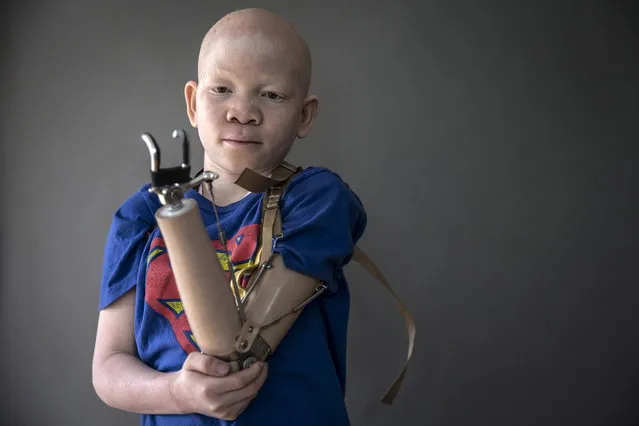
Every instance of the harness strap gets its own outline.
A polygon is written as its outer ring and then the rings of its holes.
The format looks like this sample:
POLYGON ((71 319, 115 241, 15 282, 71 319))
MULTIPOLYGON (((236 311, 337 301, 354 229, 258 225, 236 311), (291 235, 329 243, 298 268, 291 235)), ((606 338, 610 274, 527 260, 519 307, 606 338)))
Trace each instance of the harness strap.
POLYGON ((247 168, 243 171, 234 183, 251 192, 258 193, 264 192, 270 187, 278 185, 285 182, 293 175, 301 170, 302 168, 293 165, 283 160, 278 167, 273 171, 270 177, 266 177, 252 170, 247 168))
POLYGON ((355 246, 354 251, 351 259, 358 263, 381 284, 382 284, 395 300, 399 310, 404 319, 409 339, 408 350, 407 357, 402 370, 385 393, 380 401, 391 406, 402 384, 407 368, 409 362, 412 356, 416 331, 416 326, 409 311, 393 290, 388 282, 382 273, 376 265, 360 247, 355 246))
POLYGON ((281 217, 279 208, 282 195, 284 189, 288 184, 293 176, 303 169, 300 167, 296 166, 284 161, 272 172, 271 177, 266 177, 249 169, 245 169, 235 183, 243 188, 252 192, 266 192, 262 206, 261 243, 262 247, 258 264, 263 264, 269 257, 273 248, 273 238, 282 237, 282 228, 281 217))
POLYGON ((263 212, 262 229, 262 249, 260 255, 260 264, 266 261, 273 249, 273 238, 282 237, 282 228, 280 211, 279 206, 279 202, 281 198, 283 188, 279 185, 270 187, 265 195, 262 212, 263 212))
MULTIPOLYGON (((262 265, 268 258, 273 248, 272 242, 268 250, 263 244, 273 241, 273 237, 282 237, 282 225, 279 205, 283 191, 295 174, 302 170, 302 168, 283 161, 273 172, 270 178, 261 175, 247 168, 234 183, 252 192, 265 192, 265 197, 262 207, 263 216, 262 223, 262 248, 258 264, 262 265)), ((410 312, 396 294, 378 267, 359 246, 355 246, 352 256, 352 260, 358 263, 385 288, 392 295, 396 302, 399 310, 404 319, 409 339, 407 357, 402 370, 382 397, 381 402, 388 405, 392 404, 401 386, 410 360, 412 356, 416 331, 416 327, 410 312)))

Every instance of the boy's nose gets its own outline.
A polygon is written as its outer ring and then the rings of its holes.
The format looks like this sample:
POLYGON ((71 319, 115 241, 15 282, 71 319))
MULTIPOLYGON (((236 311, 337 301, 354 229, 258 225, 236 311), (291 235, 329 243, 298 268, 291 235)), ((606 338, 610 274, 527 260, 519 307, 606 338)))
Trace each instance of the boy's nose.
POLYGON ((227 112, 227 121, 232 122, 243 124, 252 124, 257 125, 261 123, 262 118, 258 108, 255 107, 252 102, 245 101, 236 102, 230 106, 227 112))

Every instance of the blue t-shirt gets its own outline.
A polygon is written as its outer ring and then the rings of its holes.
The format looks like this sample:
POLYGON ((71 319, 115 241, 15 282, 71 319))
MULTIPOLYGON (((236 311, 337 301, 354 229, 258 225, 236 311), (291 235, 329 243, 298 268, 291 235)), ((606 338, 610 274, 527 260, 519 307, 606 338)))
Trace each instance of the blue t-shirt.
MULTIPOLYGON (((336 173, 324 168, 310 167, 293 177, 280 202, 283 234, 274 249, 281 254, 287 267, 326 282, 329 290, 305 308, 269 360, 269 371, 267 380, 256 397, 237 420, 230 422, 198 415, 141 415, 141 425, 228 425, 243 426, 329 425, 338 426, 349 424, 344 398, 348 315, 350 302, 349 291, 342 268, 350 260, 354 246, 366 228, 366 213, 359 199, 336 173)), ((180 370, 188 353, 199 350, 190 330, 171 271, 168 255, 153 214, 161 205, 156 195, 148 192, 149 184, 145 184, 126 201, 114 214, 106 242, 99 308, 107 307, 131 288, 136 287, 134 331, 138 354, 142 362, 159 371, 168 372, 180 370)), ((252 193, 236 203, 217 208, 235 272, 258 262, 262 193, 252 193)), ((205 226, 219 254, 222 250, 217 234, 218 229, 211 202, 196 191, 190 189, 185 196, 197 200, 205 226)))

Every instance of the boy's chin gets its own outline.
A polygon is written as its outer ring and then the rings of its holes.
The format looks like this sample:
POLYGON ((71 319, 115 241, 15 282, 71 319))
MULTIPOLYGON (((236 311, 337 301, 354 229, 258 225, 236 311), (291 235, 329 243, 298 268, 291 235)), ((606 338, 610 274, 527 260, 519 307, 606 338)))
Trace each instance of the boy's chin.
POLYGON ((218 152, 219 157, 214 159, 214 153, 210 153, 207 157, 223 171, 229 174, 238 176, 248 168, 260 174, 267 175, 275 168, 279 165, 279 162, 273 165, 269 164, 276 160, 265 153, 231 152, 218 152))
POLYGON ((251 159, 244 158, 240 158, 226 157, 221 165, 224 170, 229 174, 238 176, 247 169, 250 169, 259 173, 262 166, 258 161, 251 161, 251 159))

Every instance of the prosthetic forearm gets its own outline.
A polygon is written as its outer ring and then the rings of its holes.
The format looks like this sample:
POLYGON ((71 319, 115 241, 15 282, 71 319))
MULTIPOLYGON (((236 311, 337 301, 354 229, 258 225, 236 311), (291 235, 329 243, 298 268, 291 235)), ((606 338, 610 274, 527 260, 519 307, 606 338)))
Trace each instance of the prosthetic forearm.
POLYGON ((175 131, 174 137, 181 136, 183 145, 183 161, 181 166, 164 169, 160 169, 160 152, 152 136, 148 134, 141 135, 151 154, 151 191, 157 194, 163 206, 156 213, 156 219, 164 240, 177 286, 188 321, 200 350, 204 353, 218 357, 230 363, 234 371, 247 367, 257 360, 264 360, 275 350, 297 318, 303 307, 324 291, 326 287, 316 280, 286 268, 279 254, 272 252, 271 241, 263 241, 263 250, 268 250, 268 255, 251 276, 245 294, 240 296, 230 256, 226 247, 226 238, 218 223, 219 238, 225 248, 232 283, 228 282, 218 261, 195 200, 184 197, 185 192, 202 184, 207 185, 215 208, 211 182, 218 177, 214 173, 206 171, 194 179, 190 178, 188 141, 183 131, 175 131))

